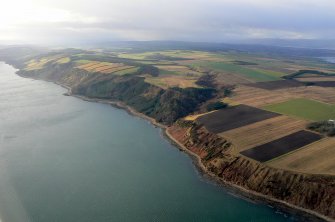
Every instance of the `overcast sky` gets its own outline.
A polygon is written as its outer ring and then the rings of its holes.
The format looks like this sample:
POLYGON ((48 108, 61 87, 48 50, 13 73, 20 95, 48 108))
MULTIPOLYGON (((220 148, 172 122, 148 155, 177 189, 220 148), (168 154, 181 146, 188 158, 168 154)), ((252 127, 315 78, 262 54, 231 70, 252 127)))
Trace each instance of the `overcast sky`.
POLYGON ((195 41, 212 41, 219 42, 236 41, 248 39, 276 38, 287 39, 335 39, 335 0, 0 0, 0 43, 15 43, 52 44, 84 42, 99 42, 123 40, 172 40, 195 41))

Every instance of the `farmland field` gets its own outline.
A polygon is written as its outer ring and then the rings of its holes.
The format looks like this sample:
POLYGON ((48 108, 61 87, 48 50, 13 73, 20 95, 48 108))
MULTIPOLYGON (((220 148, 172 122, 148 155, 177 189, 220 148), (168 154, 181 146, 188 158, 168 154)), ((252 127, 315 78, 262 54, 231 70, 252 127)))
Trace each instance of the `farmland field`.
POLYGON ((271 141, 304 129, 307 123, 303 120, 294 119, 283 115, 276 117, 238 128, 219 134, 221 136, 227 139, 232 142, 235 146, 234 147, 233 152, 237 154, 240 152, 253 147, 270 142, 271 141))
POLYGON ((29 71, 33 70, 37 70, 41 69, 49 62, 50 62, 61 59, 61 57, 64 55, 54 55, 56 56, 51 56, 43 57, 39 59, 35 59, 31 60, 26 63, 26 67, 25 70, 29 71))
POLYGON ((319 140, 322 138, 321 135, 307 131, 301 131, 294 133, 281 138, 277 139, 265 144, 246 150, 241 152, 241 154, 260 162, 265 162, 298 149, 304 146, 319 140))
POLYGON ((219 133, 251 124, 260 121, 278 116, 280 115, 275 113, 244 105, 238 105, 228 108, 219 110, 199 117, 196 121, 201 124, 202 124, 210 131, 214 133, 219 133))
POLYGON ((158 65, 155 67, 159 68, 160 72, 160 74, 170 74, 179 75, 196 76, 201 76, 202 74, 202 73, 194 71, 189 68, 185 66, 177 65, 158 65))
POLYGON ((239 74, 244 76, 249 79, 257 81, 270 81, 279 80, 281 76, 285 75, 283 74, 278 72, 266 70, 249 68, 244 67, 240 65, 236 65, 231 63, 217 62, 199 62, 193 65, 197 66, 204 67, 217 71, 222 72, 227 72, 239 74))
POLYGON ((234 91, 234 93, 231 98, 234 101, 238 103, 244 104, 256 107, 261 107, 265 105, 270 104, 286 101, 292 98, 295 98, 295 94, 290 94, 287 90, 281 91, 283 90, 267 90, 259 88, 256 88, 248 86, 245 86, 241 85, 243 86, 238 86, 234 91))
POLYGON ((314 76, 310 77, 304 77, 296 78, 296 80, 304 82, 312 82, 327 81, 335 81, 335 76, 329 76, 331 77, 325 76, 314 76))
POLYGON ((56 62, 56 63, 61 64, 69 63, 71 60, 69 57, 65 57, 58 59, 56 62))
POLYGON ((248 84, 247 85, 252 87, 264 89, 269 90, 274 90, 290 88, 295 87, 303 86, 304 84, 298 81, 290 80, 276 80, 278 81, 260 82, 248 84))
POLYGON ((304 99, 294 99, 282 103, 265 106, 264 109, 270 111, 301 118, 309 120, 318 121, 331 119, 335 119, 335 105, 328 104, 312 100, 304 99))
POLYGON ((323 87, 335 87, 335 81, 320 81, 313 83, 313 85, 323 87))
MULTIPOLYGON (((120 71, 131 69, 131 68, 135 68, 132 66, 125 65, 121 63, 114 63, 104 62, 90 61, 92 62, 87 62, 83 64, 79 63, 80 65, 76 67, 76 68, 85 70, 89 72, 93 72, 106 73, 106 74, 110 73, 114 73, 120 75, 124 74, 120 71)), ((125 74, 130 72, 125 72, 124 75, 125 74)))
POLYGON ((321 140, 306 146, 299 150, 288 155, 281 157, 269 162, 268 164, 273 167, 285 169, 292 170, 305 173, 324 174, 330 174, 335 175, 335 138, 325 138, 321 140))
POLYGON ((193 87, 197 88, 201 87, 195 84, 196 80, 195 78, 189 78, 174 76, 163 76, 155 77, 147 76, 145 79, 146 82, 150 83, 159 87, 165 89, 172 87, 178 87, 182 88, 193 87))

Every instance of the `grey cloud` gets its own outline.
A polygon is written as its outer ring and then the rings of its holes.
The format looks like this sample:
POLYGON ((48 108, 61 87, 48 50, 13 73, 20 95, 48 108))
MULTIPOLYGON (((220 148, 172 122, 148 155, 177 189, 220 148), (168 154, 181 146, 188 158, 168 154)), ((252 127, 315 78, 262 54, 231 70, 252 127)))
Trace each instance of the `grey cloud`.
POLYGON ((222 41, 238 39, 259 38, 332 38, 335 33, 335 5, 332 0, 283 0, 279 1, 273 0, 183 0, 115 0, 111 1, 105 0, 87 1, 71 0, 61 0, 57 1, 47 0, 36 0, 33 4, 67 11, 79 17, 77 19, 53 23, 41 21, 30 24, 23 23, 15 25, 11 30, 29 41, 40 38, 44 38, 45 42, 79 41, 134 40, 169 40, 214 41, 222 41), (85 18, 94 18, 86 22, 85 18))

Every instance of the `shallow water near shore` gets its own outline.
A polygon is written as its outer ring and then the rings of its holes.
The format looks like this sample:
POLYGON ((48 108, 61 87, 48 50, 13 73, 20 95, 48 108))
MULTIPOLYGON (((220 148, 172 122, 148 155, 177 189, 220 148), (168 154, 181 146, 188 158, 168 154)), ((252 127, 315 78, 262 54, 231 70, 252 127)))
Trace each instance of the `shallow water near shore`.
POLYGON ((63 96, 66 89, 51 83, 18 77, 11 66, 0 62, 0 218, 2 222, 49 221, 76 222, 92 221, 96 222, 111 221, 158 221, 223 221, 227 222, 264 221, 278 222, 285 221, 301 221, 298 217, 281 213, 265 204, 257 203, 237 196, 230 191, 205 179, 196 171, 191 158, 174 147, 163 137, 160 129, 154 127, 145 120, 130 115, 123 110, 114 108, 110 105, 86 102, 73 97, 63 96))

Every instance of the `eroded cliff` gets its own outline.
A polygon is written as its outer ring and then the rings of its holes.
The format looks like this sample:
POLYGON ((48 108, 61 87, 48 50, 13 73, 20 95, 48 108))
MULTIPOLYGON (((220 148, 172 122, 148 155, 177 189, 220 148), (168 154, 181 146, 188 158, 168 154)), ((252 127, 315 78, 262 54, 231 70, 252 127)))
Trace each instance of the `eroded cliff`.
POLYGON ((246 158, 240 155, 233 155, 230 151, 230 143, 214 134, 209 133, 204 127, 188 122, 180 121, 167 129, 169 134, 183 145, 187 149, 199 156, 204 167, 211 173, 227 182, 237 185, 246 189, 293 205, 313 211, 331 218, 335 219, 335 178, 330 176, 320 175, 308 175, 272 168, 268 166, 246 158))

